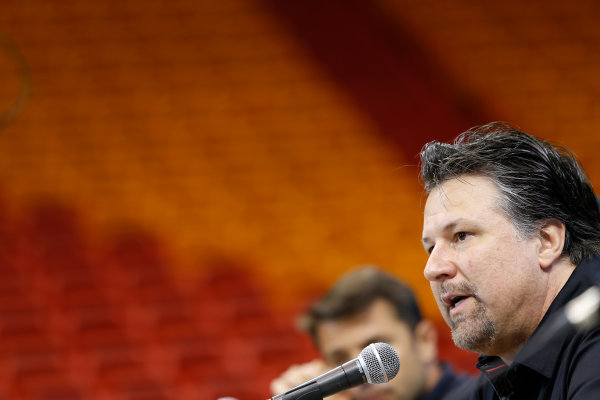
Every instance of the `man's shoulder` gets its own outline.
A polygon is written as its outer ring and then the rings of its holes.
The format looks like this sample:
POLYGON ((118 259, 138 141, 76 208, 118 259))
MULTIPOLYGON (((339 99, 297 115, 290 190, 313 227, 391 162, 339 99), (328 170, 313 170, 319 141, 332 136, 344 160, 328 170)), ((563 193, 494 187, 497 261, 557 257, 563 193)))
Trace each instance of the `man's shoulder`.
POLYGON ((576 270, 585 278, 589 279, 589 284, 600 284, 600 254, 596 254, 587 258, 582 261, 576 266, 576 270))
POLYGON ((442 399, 447 400, 465 398, 464 395, 470 388, 470 384, 475 380, 474 376, 467 373, 455 371, 452 366, 447 363, 442 363, 443 373, 441 378, 434 389, 425 399, 442 399), (463 393, 463 397, 454 395, 463 393))
POLYGON ((584 399, 591 398, 600 398, 600 376, 597 371, 598 361, 600 358, 600 326, 595 327, 575 334, 564 350, 562 357, 558 360, 557 368, 553 377, 553 384, 559 389, 573 396, 577 393, 578 398, 584 399))
POLYGON ((463 380, 443 397, 443 400, 494 400, 494 391, 489 381, 481 374, 477 377, 470 377, 467 379, 463 380))

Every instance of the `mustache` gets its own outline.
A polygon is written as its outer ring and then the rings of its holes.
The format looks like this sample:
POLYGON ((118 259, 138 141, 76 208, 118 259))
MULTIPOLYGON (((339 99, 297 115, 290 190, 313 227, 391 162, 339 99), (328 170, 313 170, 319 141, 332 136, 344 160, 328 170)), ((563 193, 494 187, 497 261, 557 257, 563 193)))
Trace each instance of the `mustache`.
POLYGON ((357 387, 357 388, 350 392, 350 400, 362 400, 373 397, 378 398, 382 396, 387 397, 394 395, 394 391, 389 382, 384 384, 376 385, 361 385, 357 387))
POLYGON ((441 302, 443 297, 443 296, 450 293, 459 293, 464 295, 468 295, 478 299, 477 290, 476 286, 468 282, 463 282, 457 283, 445 281, 440 284, 438 296, 441 302))

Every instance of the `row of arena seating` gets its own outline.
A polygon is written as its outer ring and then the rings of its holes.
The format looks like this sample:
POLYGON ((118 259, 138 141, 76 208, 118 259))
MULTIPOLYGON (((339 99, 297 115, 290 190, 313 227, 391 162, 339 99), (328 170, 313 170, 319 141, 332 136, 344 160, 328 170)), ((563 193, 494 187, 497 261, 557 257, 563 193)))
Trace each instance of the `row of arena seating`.
POLYGON ((0 225, 0 393, 0 399, 145 399, 212 399, 222 396, 232 396, 242 399, 262 399, 268 396, 268 382, 285 368, 291 360, 306 360, 314 351, 307 339, 295 331, 291 316, 276 313, 267 305, 260 287, 242 267, 231 262, 216 261, 202 269, 202 273, 184 278, 175 275, 159 241, 141 232, 118 236, 109 246, 94 246, 74 213, 64 207, 46 204, 34 210, 18 223, 5 216, 0 225))

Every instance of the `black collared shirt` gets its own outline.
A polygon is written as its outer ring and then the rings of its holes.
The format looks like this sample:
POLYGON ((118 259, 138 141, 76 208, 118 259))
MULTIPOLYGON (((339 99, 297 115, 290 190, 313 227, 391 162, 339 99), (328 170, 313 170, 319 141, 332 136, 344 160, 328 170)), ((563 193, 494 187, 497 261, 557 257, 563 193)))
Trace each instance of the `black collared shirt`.
POLYGON ((600 399, 600 326, 577 334, 567 330, 555 330, 553 324, 556 313, 572 299, 594 284, 600 284, 600 258, 587 259, 577 266, 567 282, 552 303, 544 317, 531 337, 509 367, 499 357, 480 355, 477 367, 482 371, 473 386, 454 398, 469 400, 568 400, 589 400, 600 399))

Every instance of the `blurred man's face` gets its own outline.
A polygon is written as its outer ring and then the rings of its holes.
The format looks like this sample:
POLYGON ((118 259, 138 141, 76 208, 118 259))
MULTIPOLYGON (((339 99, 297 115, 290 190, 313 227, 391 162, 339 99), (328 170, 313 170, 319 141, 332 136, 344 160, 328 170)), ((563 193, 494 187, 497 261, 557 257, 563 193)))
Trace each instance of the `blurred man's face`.
POLYGON ((347 399, 360 400, 414 400, 425 392, 426 373, 425 364, 431 361, 431 346, 437 346, 434 339, 432 343, 423 343, 424 339, 417 338, 405 323, 398 319, 392 306, 386 301, 381 299, 375 301, 363 312, 355 316, 338 320, 327 321, 319 323, 316 333, 322 355, 331 368, 337 367, 347 361, 356 358, 367 345, 374 342, 386 342, 395 348, 400 360, 400 368, 396 377, 386 384, 361 385, 351 390, 339 394, 347 399))

